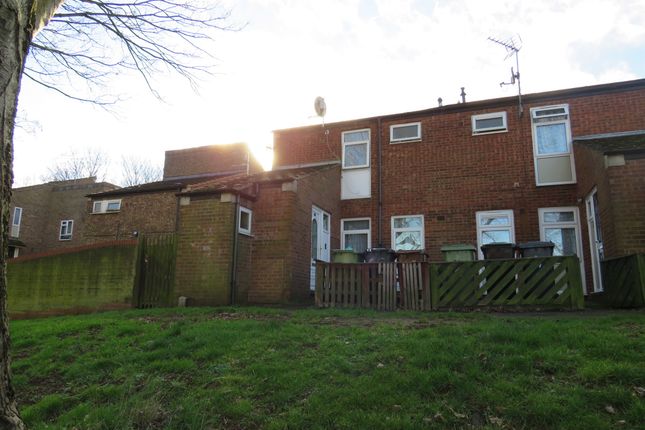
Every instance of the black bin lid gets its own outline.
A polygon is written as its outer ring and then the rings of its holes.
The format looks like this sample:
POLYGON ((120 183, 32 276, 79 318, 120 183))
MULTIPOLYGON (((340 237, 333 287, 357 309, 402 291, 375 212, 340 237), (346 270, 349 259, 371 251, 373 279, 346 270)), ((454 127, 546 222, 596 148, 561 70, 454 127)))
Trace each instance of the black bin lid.
POLYGON ((525 242, 518 245, 518 248, 521 249, 544 248, 552 248, 556 245, 553 242, 549 241, 532 241, 528 242, 525 242))

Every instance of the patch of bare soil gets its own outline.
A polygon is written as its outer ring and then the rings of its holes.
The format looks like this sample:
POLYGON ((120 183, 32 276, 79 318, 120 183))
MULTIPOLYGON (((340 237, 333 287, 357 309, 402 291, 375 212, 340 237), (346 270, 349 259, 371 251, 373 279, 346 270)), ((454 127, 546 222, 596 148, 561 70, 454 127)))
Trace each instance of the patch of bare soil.
POLYGON ((30 379, 28 384, 16 392, 18 404, 24 407, 35 403, 44 397, 48 395, 57 393, 60 394, 70 391, 69 387, 60 384, 64 379, 60 373, 55 372, 43 377, 35 377, 30 379))

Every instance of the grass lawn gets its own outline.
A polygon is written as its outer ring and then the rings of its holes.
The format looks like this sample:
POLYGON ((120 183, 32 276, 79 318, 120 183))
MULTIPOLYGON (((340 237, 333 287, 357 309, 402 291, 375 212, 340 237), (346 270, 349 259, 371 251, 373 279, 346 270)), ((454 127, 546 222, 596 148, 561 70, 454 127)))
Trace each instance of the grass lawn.
POLYGON ((13 374, 22 414, 30 428, 107 429, 292 429, 488 428, 493 429, 642 429, 645 422, 645 312, 528 315, 465 313, 379 313, 366 311, 294 310, 246 308, 189 308, 123 312, 18 321, 11 323, 13 342, 13 374))

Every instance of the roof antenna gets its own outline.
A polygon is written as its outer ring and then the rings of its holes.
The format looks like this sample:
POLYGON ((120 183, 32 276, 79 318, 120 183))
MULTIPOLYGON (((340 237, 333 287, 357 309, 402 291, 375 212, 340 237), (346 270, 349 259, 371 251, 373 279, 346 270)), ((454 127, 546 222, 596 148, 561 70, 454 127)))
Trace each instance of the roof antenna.
POLYGON ((510 82, 501 82, 500 87, 507 85, 514 85, 517 81, 518 89, 519 117, 522 117, 523 113, 522 96, 520 82, 519 59, 518 53, 522 46, 521 36, 517 35, 518 43, 512 37, 505 41, 500 40, 492 37, 488 37, 488 40, 502 46, 506 49, 507 53, 505 60, 514 55, 516 60, 516 73, 511 66, 511 78, 510 82))

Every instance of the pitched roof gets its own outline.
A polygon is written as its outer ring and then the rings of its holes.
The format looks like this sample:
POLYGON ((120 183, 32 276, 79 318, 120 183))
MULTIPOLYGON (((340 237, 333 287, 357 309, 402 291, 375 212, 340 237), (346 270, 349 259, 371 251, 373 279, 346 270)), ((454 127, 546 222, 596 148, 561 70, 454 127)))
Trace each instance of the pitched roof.
POLYGON ((87 197, 94 198, 117 196, 144 193, 151 193, 167 191, 179 191, 184 187, 189 184, 211 180, 215 177, 219 178, 221 174, 211 174, 209 175, 202 175, 178 179, 164 180, 111 190, 87 195, 87 197))
POLYGON ((248 197, 254 198, 256 194, 254 189, 256 184, 271 183, 280 183, 289 182, 332 168, 337 167, 339 163, 332 163, 323 165, 297 167, 267 171, 249 175, 244 173, 201 182, 189 185, 185 188, 183 193, 188 194, 200 194, 211 193, 232 192, 245 194, 248 197))
POLYGON ((577 144, 582 145, 603 153, 617 153, 639 151, 645 150, 645 130, 637 130, 635 131, 601 134, 576 137, 572 140, 577 144))

